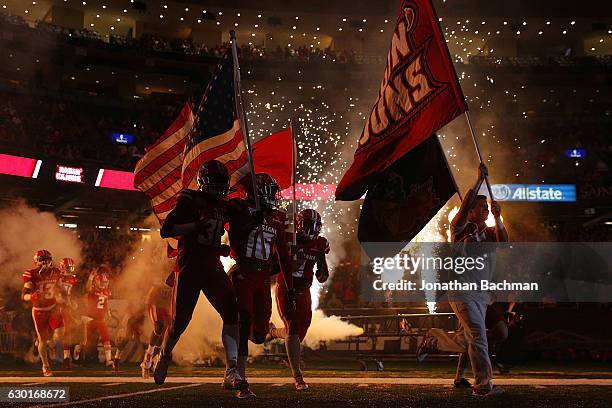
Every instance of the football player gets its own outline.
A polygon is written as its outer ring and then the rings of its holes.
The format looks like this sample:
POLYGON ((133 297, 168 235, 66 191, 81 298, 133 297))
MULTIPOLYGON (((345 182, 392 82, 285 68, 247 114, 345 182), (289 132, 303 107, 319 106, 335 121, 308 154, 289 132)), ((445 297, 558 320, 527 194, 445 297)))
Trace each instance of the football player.
POLYGON ((242 383, 237 370, 238 336, 238 309, 231 282, 223 267, 219 257, 229 255, 229 247, 220 243, 228 217, 227 201, 224 200, 229 190, 230 177, 225 165, 218 161, 212 160, 203 164, 198 172, 197 179, 198 190, 185 189, 179 193, 176 205, 165 220, 161 230, 162 238, 177 237, 179 242, 178 249, 178 258, 179 272, 174 286, 172 326, 165 334, 160 357, 155 364, 154 373, 154 381, 160 385, 164 383, 172 356, 172 351, 191 319, 200 291, 204 294, 223 320, 222 341, 226 356, 226 369, 223 386, 228 389, 233 389, 242 383))
POLYGON ((63 338, 62 330, 63 326, 62 318, 56 300, 59 290, 60 270, 54 267, 51 253, 45 249, 36 251, 34 258, 35 267, 24 272, 22 277, 24 282, 21 297, 23 301, 32 302, 32 316, 37 336, 38 350, 42 364, 43 376, 48 377, 53 375, 50 368, 49 357, 47 353, 48 343, 55 338, 63 338))
POLYGON ((72 363, 70 351, 72 336, 71 336, 73 313, 77 307, 77 303, 72 300, 71 293, 72 289, 77 283, 77 279, 75 273, 75 264, 73 258, 62 258, 59 264, 59 268, 61 272, 59 283, 60 290, 58 300, 64 328, 63 347, 63 354, 64 368, 70 369, 72 363))
POLYGON ((142 378, 146 379, 150 377, 152 369, 152 361, 156 351, 161 345, 165 333, 171 324, 171 315, 170 308, 172 300, 173 289, 176 271, 173 270, 164 284, 154 284, 148 292, 145 303, 146 303, 149 317, 153 325, 153 329, 150 336, 150 340, 142 362, 140 365, 142 373, 142 378))
POLYGON ((87 308, 86 314, 92 320, 87 323, 85 338, 83 341, 83 346, 89 342, 93 337, 94 332, 97 332, 103 345, 104 350, 105 364, 108 368, 110 366, 117 372, 117 363, 112 357, 111 342, 106 320, 110 315, 108 300, 111 294, 109 287, 111 270, 107 265, 103 264, 90 274, 86 288, 87 308))
POLYGON ((287 302, 290 307, 295 307, 295 293, 293 289, 291 270, 291 262, 285 238, 285 231, 288 225, 287 215, 276 208, 280 191, 280 187, 270 175, 259 172, 256 176, 257 193, 248 189, 246 200, 240 199, 231 199, 231 213, 229 225, 229 238, 232 257, 237 261, 230 271, 230 275, 238 302, 240 318, 240 343, 238 353, 238 369, 245 386, 239 389, 237 394, 238 398, 251 398, 256 396, 246 384, 246 362, 248 355, 248 340, 260 345, 264 342, 268 333, 272 307, 270 280, 273 264, 280 260, 281 271, 285 276, 287 302), (254 194, 258 194, 263 208, 260 211, 256 210, 254 194))
POLYGON ((278 311, 285 324, 285 328, 276 328, 270 322, 270 338, 284 338, 289 363, 295 382, 295 388, 299 391, 309 389, 304 380, 300 367, 301 349, 301 343, 304 339, 311 322, 312 317, 310 288, 314 277, 314 266, 317 266, 316 278, 320 283, 324 283, 329 277, 329 272, 325 256, 330 250, 329 242, 323 237, 319 235, 322 227, 321 217, 319 213, 312 209, 304 209, 297 214, 296 221, 296 233, 297 245, 291 249, 292 256, 296 261, 293 271, 293 283, 297 307, 294 311, 289 305, 288 291, 284 276, 280 273, 276 287, 276 298, 278 311))

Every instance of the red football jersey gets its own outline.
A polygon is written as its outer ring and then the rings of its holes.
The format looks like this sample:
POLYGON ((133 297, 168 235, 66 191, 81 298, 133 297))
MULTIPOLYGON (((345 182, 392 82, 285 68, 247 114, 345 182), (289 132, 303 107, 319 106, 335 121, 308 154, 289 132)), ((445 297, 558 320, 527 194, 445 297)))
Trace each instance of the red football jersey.
POLYGON ((221 238, 224 233, 224 226, 228 219, 227 201, 215 199, 209 195, 198 191, 186 189, 179 193, 176 206, 168 216, 165 221, 162 227, 162 236, 171 235, 163 230, 170 228, 174 224, 182 224, 195 222, 201 219, 207 219, 207 224, 205 229, 179 237, 179 256, 190 255, 204 255, 211 254, 210 248, 219 248, 221 243, 221 238))
POLYGON ((51 310, 56 304, 56 295, 61 274, 60 270, 54 267, 42 269, 38 267, 28 270, 23 273, 24 286, 29 286, 33 292, 40 292, 33 302, 33 308, 36 310, 51 310))
POLYGON ((253 264, 264 269, 271 270, 272 263, 277 259, 277 239, 283 239, 289 222, 285 213, 277 209, 265 210, 263 224, 255 224, 251 214, 256 210, 255 206, 242 199, 231 200, 229 228, 229 238, 231 249, 231 256, 239 263, 253 264))
POLYGON ((89 317, 96 319, 104 319, 104 317, 108 312, 108 299, 111 293, 109 289, 92 289, 87 295, 88 313, 89 317))
POLYGON ((318 236, 314 239, 309 241, 303 240, 303 241, 298 238, 296 255, 297 261, 293 274, 293 283, 296 290, 309 288, 312 284, 314 273, 314 267, 320 257, 324 256, 330 252, 330 246, 328 240, 322 236, 318 236))
POLYGON ((63 294, 64 294, 70 297, 72 288, 77 284, 77 279, 75 275, 62 275, 60 276, 59 285, 61 290, 63 294))

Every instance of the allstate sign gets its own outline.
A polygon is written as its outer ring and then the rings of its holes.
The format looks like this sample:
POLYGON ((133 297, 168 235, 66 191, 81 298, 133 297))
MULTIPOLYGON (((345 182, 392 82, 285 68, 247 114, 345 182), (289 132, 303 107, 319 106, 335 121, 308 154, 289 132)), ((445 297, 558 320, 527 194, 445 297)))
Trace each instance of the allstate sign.
POLYGON ((498 201, 518 201, 541 202, 576 202, 576 186, 572 184, 549 185, 543 184, 536 185, 514 184, 495 184, 491 186, 494 198, 498 201))

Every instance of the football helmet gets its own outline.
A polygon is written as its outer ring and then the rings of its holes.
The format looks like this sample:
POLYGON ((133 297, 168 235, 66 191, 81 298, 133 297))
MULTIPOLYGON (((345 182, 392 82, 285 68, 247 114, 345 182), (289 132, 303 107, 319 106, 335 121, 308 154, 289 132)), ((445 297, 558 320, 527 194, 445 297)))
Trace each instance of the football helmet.
POLYGON ((228 171, 224 164, 216 160, 211 160, 202 165, 198 172, 197 181, 198 189, 203 192, 210 194, 218 198, 222 198, 227 195, 229 190, 230 176, 228 171))
POLYGON ((108 289, 110 282, 110 269, 105 265, 101 265, 96 272, 93 279, 92 284, 95 290, 104 290, 108 289))
POLYGON ((318 236, 321 230, 322 225, 321 216, 316 210, 312 209, 304 209, 297 214, 296 221, 296 233, 302 236, 311 240, 318 236))
MULTIPOLYGON (((280 187, 273 177, 265 173, 257 173, 255 177, 256 181, 259 198, 261 201, 262 205, 269 208, 273 208, 278 206, 278 202, 281 198, 280 193, 280 187)), ((253 198, 250 190, 248 195, 250 199, 255 199, 253 198)))
POLYGON ((50 252, 48 250, 42 249, 43 250, 38 250, 34 255, 34 263, 36 267, 50 266, 52 263, 52 256, 50 252))
POLYGON ((59 264, 59 268, 63 274, 67 275, 71 275, 74 274, 75 268, 75 264, 73 259, 71 258, 62 258, 59 264))

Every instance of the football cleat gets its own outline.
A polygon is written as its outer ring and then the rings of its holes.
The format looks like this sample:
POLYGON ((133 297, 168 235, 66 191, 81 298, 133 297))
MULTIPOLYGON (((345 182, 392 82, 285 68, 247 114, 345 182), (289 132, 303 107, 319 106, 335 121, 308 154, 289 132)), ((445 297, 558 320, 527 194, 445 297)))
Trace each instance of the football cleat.
POLYGON ((67 357, 63 359, 62 368, 66 370, 71 370, 72 366, 71 358, 67 357))
POLYGON ((145 379, 146 379, 150 378, 151 374, 151 362, 150 360, 148 361, 143 361, 140 365, 142 378, 145 379))
POLYGON ((75 360, 79 360, 80 358, 80 354, 82 349, 82 345, 80 344, 76 344, 78 345, 75 345, 73 353, 73 359, 75 360))
POLYGON ((276 327, 274 323, 270 321, 269 324, 269 329, 267 334, 266 335, 264 343, 265 345, 276 338, 273 336, 273 334, 276 329, 276 327))
POLYGON ((237 388, 236 397, 239 399, 249 399, 256 398, 256 396, 250 389, 250 387, 246 379, 242 379, 244 380, 239 380, 236 384, 236 390, 237 388))
POLYGON ((303 376, 300 374, 295 376, 295 387, 297 391, 303 391, 308 389, 309 388, 308 384, 304 381, 303 376))
POLYGON ((459 381, 455 380, 453 384, 453 387, 457 389, 465 389, 472 388, 472 386, 470 382, 466 379, 465 378, 461 378, 459 381))
POLYGON ((490 389, 479 389, 475 388, 471 391, 473 396, 484 397, 493 397, 501 395, 505 393, 504 389, 494 386, 490 389))
POLYGON ((418 362, 423 362, 428 355, 437 350, 433 344, 434 338, 426 334, 417 349, 416 356, 418 362))
POLYGON ((43 376, 45 377, 49 377, 53 376, 53 374, 49 366, 43 366, 42 368, 43 376))
POLYGON ((164 384, 166 378, 169 365, 172 359, 172 355, 167 355, 161 354, 156 362, 153 374, 155 382, 158 386, 164 384))
POLYGON ((227 390, 236 390, 241 380, 240 376, 236 367, 231 367, 226 370, 223 382, 222 387, 227 390))

